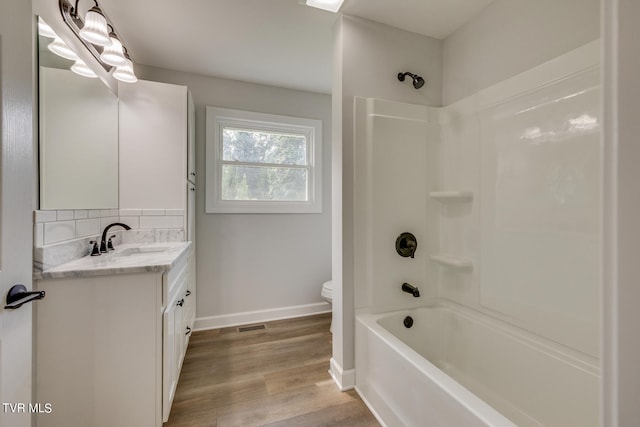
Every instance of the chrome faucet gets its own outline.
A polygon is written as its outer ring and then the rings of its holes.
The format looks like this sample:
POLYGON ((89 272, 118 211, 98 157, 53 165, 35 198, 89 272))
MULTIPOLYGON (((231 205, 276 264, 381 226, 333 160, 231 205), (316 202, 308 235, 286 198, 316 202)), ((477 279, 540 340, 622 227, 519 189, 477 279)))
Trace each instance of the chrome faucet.
POLYGON ((418 288, 406 282, 402 284, 402 291, 405 292, 409 293, 413 295, 413 297, 419 297, 420 293, 418 288))
POLYGON ((109 240, 109 245, 107 242, 107 233, 112 227, 119 226, 126 230, 130 230, 132 228, 127 225, 123 223, 113 223, 106 226, 102 234, 100 246, 100 253, 106 253, 110 250, 114 249, 112 243, 110 238, 109 240))

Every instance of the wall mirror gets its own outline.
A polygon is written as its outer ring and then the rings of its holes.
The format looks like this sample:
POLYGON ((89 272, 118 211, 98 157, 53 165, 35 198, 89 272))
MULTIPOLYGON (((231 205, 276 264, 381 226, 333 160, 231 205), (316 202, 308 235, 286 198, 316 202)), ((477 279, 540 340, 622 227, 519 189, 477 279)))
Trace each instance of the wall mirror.
POLYGON ((40 210, 65 209, 105 209, 118 207, 118 98, 100 79, 91 76, 91 70, 74 59, 74 54, 40 17, 38 26, 39 102, 39 138, 40 210))

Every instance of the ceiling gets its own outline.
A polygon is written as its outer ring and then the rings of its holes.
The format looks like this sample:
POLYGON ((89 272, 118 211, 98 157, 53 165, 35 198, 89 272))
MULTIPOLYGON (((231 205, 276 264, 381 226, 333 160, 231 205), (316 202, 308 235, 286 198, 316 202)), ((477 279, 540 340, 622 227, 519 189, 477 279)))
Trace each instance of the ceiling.
MULTIPOLYGON (((100 0, 100 5, 113 23, 136 63, 193 73, 329 94, 331 90, 332 26, 337 18, 335 14, 306 6, 299 0, 165 0, 100 0)), ((342 11, 346 14, 357 16, 428 36, 443 39, 489 4, 493 0, 345 0, 342 11)))

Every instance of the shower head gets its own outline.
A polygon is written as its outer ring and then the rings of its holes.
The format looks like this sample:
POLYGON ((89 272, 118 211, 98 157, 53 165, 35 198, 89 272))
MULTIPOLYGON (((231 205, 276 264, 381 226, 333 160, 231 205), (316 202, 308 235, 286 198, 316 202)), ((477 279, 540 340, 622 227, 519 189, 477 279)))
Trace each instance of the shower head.
POLYGON ((425 82, 425 80, 421 77, 415 74, 408 72, 404 72, 406 73, 398 73, 397 77, 399 81, 403 81, 405 80, 405 76, 410 76, 413 80, 413 85, 415 89, 419 89, 424 86, 425 82))

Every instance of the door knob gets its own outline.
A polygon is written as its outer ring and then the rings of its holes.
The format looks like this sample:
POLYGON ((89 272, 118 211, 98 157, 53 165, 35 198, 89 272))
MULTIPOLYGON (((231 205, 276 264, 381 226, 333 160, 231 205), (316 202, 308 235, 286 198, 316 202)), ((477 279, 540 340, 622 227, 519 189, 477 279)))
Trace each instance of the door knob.
POLYGON ((21 284, 16 284, 10 288, 6 298, 6 302, 5 309, 16 309, 21 307, 25 303, 30 302, 37 299, 43 299, 45 296, 45 291, 32 291, 28 292, 25 286, 21 284))

